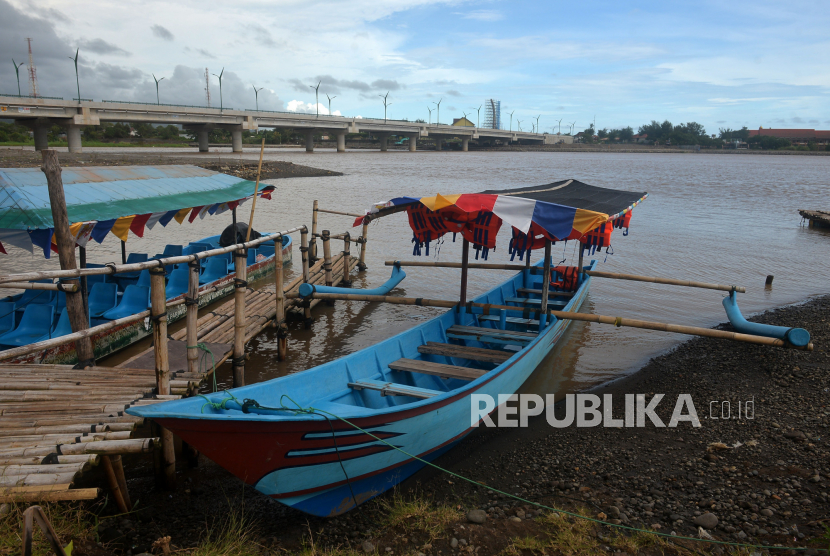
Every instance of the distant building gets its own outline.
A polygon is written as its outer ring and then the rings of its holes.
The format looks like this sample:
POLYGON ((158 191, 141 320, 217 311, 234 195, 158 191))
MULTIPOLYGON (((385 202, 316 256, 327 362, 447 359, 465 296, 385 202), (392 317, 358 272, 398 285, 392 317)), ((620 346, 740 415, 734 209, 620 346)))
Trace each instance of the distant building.
POLYGON ((467 117, 464 117, 460 118, 454 118, 453 121, 452 125, 455 126, 460 126, 475 127, 475 124, 466 118, 467 117))
POLYGON ((646 134, 638 134, 632 136, 632 140, 633 142, 642 144, 647 142, 648 135, 646 134))
POLYGON ((499 100, 491 99, 487 99, 484 103, 485 112, 483 128, 492 129, 502 129, 501 120, 501 106, 499 100))
POLYGON ((574 138, 570 135, 552 134, 544 134, 544 144, 548 145, 555 144, 571 144, 574 142, 574 138))
POLYGON ((766 129, 761 127, 757 130, 749 130, 749 137, 760 136, 770 136, 789 140, 795 144, 806 144, 812 142, 825 145, 830 144, 830 130, 800 129, 780 129, 770 128, 766 129))

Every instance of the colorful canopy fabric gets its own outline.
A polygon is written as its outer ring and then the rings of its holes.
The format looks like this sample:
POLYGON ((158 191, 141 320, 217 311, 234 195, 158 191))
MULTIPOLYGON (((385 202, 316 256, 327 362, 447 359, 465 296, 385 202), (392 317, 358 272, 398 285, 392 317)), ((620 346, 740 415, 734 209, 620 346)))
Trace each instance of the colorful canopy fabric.
MULTIPOLYGON (((526 234, 531 231, 545 233, 552 240, 578 239, 607 222, 612 221, 629 212, 647 197, 648 193, 622 191, 593 186, 571 179, 551 183, 546 185, 525 187, 517 189, 491 190, 473 194, 439 195, 431 197, 401 197, 375 205, 365 213, 372 219, 405 209, 409 212, 419 203, 431 211, 439 213, 445 220, 456 221, 460 215, 463 221, 470 222, 483 212, 492 213, 521 233, 526 234)), ((365 219, 357 218, 355 225, 359 224, 365 219)))
MULTIPOLYGON (((157 224, 165 225, 174 220, 180 224, 186 219, 190 222, 208 215, 220 214, 237 206, 253 195, 254 182, 189 165, 154 166, 63 168, 62 177, 71 231, 78 245, 84 246, 91 239, 101 243, 109 232, 125 242, 131 233, 142 238, 146 227, 151 229, 157 224)), ((33 251, 33 246, 40 247, 48 259, 53 246, 53 222, 45 174, 38 168, 0 169, 0 241, 33 251)), ((260 188, 259 196, 269 199, 274 186, 260 188)), ((5 251, 0 242, 0 253, 5 251)))

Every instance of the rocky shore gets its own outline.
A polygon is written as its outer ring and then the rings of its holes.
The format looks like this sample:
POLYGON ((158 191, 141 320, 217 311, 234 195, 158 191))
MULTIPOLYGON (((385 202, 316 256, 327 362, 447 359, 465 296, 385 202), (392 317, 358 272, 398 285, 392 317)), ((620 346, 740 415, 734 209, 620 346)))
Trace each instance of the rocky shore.
MULTIPOLYGON (((591 394, 614 396, 614 418, 622 418, 625 394, 665 395, 655 410, 659 419, 668 424, 679 394, 691 395, 701 426, 682 421, 676 428, 657 428, 647 418, 646 427, 551 428, 543 415, 532 419, 527 429, 480 429, 436 462, 440 466, 480 483, 476 486, 433 469, 423 470, 392 491, 337 519, 313 518, 287 508, 252 490, 204 458, 196 469, 181 466, 179 489, 173 495, 155 490, 150 467, 129 466, 129 489, 145 508, 124 520, 110 520, 98 531, 116 552, 147 553, 158 539, 169 536, 176 549, 191 549, 232 513, 250 519, 249 533, 259 554, 308 551, 309 543, 320 553, 441 554, 525 554, 538 553, 652 554, 725 553, 730 547, 657 539, 651 535, 621 532, 609 526, 616 524, 697 538, 708 536, 723 541, 785 547, 809 547, 808 556, 827 549, 828 540, 818 541, 830 523, 830 295, 759 315, 754 321, 809 329, 816 347, 812 352, 770 348, 711 339, 693 339, 654 359, 633 376, 595 388, 591 394), (546 506, 578 511, 610 525, 559 518, 556 514, 497 493, 494 488, 546 506)), ((555 417, 564 418, 564 404, 558 403, 555 417)))

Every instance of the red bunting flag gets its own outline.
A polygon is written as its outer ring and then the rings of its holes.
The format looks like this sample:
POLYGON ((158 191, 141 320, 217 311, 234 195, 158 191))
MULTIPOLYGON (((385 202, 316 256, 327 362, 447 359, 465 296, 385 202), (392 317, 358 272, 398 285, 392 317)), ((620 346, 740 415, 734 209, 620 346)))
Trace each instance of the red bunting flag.
POLYGON ((144 233, 146 223, 152 215, 152 213, 148 213, 141 215, 136 215, 130 225, 130 229, 134 234, 140 238, 142 238, 144 233))

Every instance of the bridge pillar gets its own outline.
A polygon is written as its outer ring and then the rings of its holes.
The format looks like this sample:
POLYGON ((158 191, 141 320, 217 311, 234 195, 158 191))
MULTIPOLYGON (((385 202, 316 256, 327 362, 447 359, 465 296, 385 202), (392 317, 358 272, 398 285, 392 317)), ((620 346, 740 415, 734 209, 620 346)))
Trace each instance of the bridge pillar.
POLYGON ((209 131, 206 129, 198 129, 196 132, 199 150, 199 152, 209 152, 209 131))
POLYGON ((67 127, 67 133, 68 151, 71 153, 81 153, 82 151, 81 126, 71 125, 67 127))
POLYGON ((242 129, 231 129, 232 143, 232 152, 237 153, 243 153, 242 144, 242 129))
POLYGON ((435 150, 437 151, 441 151, 442 149, 443 143, 443 139, 436 137, 434 138, 435 144, 435 150))
POLYGON ((50 128, 48 125, 40 124, 36 124, 33 128, 34 142, 35 146, 35 150, 38 151, 48 148, 48 133, 50 128))
POLYGON ((346 133, 345 132, 337 132, 336 137, 337 153, 343 153, 346 151, 345 144, 346 133))
POLYGON ((387 152, 388 150, 388 143, 387 143, 389 136, 389 134, 381 134, 379 135, 380 147, 380 151, 383 152, 387 152))
POLYGON ((417 140, 418 136, 416 135, 410 135, 409 138, 409 151, 412 152, 416 152, 417 148, 417 140))
POLYGON ((310 153, 314 153, 314 130, 305 131, 305 136, 306 152, 310 153))
POLYGON ((462 142, 462 151, 464 152, 468 152, 469 138, 463 138, 463 136, 461 140, 462 142))

